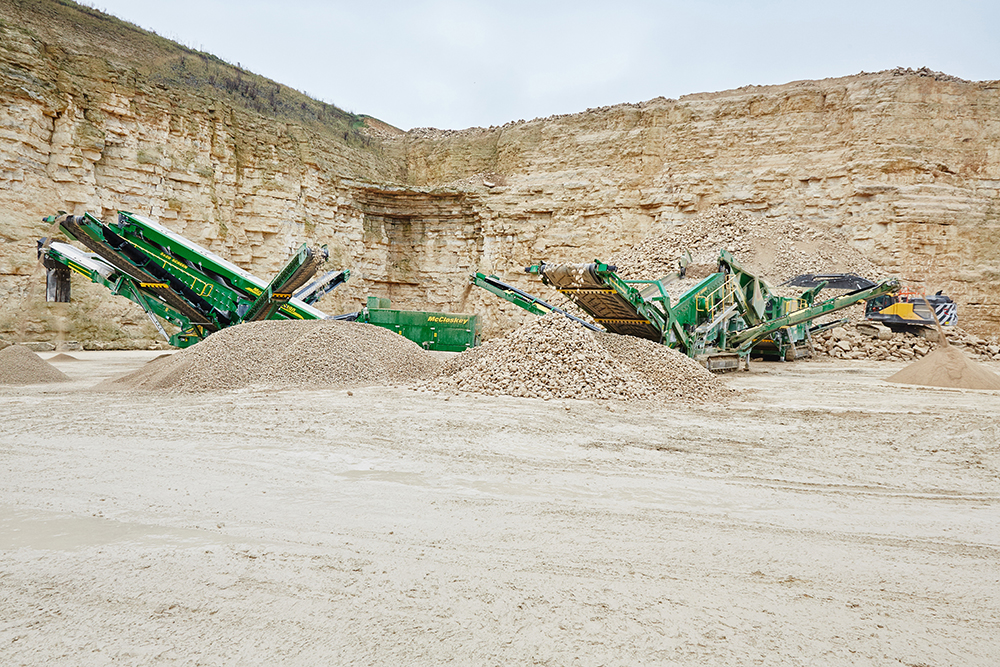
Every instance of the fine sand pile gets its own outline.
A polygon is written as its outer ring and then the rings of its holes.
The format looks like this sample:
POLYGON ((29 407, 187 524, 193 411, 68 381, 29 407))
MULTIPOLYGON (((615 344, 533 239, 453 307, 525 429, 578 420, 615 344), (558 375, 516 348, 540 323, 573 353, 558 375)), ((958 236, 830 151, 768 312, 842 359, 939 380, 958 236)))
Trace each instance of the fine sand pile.
POLYGON ((735 394, 721 380, 684 355, 666 347, 643 339, 604 333, 594 333, 559 315, 552 314, 528 322, 509 334, 462 353, 446 363, 439 378, 422 386, 435 391, 458 391, 533 398, 612 399, 641 399, 674 398, 699 402, 722 399, 735 394))
POLYGON ((4 348, 0 352, 0 384, 11 385, 27 385, 71 381, 69 377, 51 365, 25 346, 15 344, 4 348))
POLYGON ((965 355, 960 349, 948 344, 941 346, 918 361, 886 379, 889 382, 927 386, 984 390, 1000 390, 1000 376, 977 364, 965 355))
POLYGON ((57 362, 71 362, 78 361, 77 358, 65 353, 59 353, 52 357, 48 360, 50 363, 54 361, 57 362))
POLYGON ((382 328, 362 323, 319 320, 315 321, 269 321, 249 323, 228 328, 213 334, 198 344, 169 356, 157 358, 138 371, 100 384, 97 388, 107 390, 159 390, 185 392, 240 389, 249 387, 275 389, 313 389, 405 384, 432 377, 440 366, 440 361, 408 339, 382 328))

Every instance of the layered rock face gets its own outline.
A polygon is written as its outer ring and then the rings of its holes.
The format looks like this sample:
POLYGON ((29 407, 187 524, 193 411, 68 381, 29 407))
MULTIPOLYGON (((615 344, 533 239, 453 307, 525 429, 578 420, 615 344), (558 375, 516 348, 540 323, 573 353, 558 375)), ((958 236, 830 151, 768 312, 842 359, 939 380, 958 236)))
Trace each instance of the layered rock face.
MULTIPOLYGON (((357 135, 249 109, 204 91, 161 84, 140 65, 153 56, 110 40, 98 44, 73 33, 74 26, 45 23, 33 4, 0 0, 6 19, 0 27, 0 334, 14 340, 150 339, 157 335, 137 307, 75 277, 73 304, 45 304, 44 277, 35 260, 35 240, 55 232, 39 220, 59 210, 93 213, 111 221, 117 209, 152 215, 169 227, 266 279, 301 242, 328 245, 331 268, 350 268, 353 278, 319 305, 330 314, 357 309, 367 295, 387 296, 402 308, 481 313, 489 334, 510 327, 525 317, 517 308, 469 285, 471 272, 496 273, 544 297, 545 289, 520 271, 531 261, 590 261, 617 253, 660 225, 679 225, 718 204, 749 211, 762 226, 791 220, 811 235, 855 247, 883 269, 922 290, 943 290, 958 302, 961 326, 987 336, 1000 329, 1000 82, 969 83, 926 72, 890 72, 654 100, 485 129, 395 132, 370 121, 366 134, 357 135)), ((174 58, 197 58, 176 48, 174 58)))

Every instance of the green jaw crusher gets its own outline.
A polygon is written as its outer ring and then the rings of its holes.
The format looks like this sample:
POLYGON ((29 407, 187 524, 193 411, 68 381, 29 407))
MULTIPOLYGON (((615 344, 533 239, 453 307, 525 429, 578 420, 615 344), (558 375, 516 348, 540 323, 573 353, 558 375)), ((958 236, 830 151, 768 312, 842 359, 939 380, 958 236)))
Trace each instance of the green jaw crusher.
MULTIPOLYGON (((750 355, 789 360, 809 354, 810 336, 817 328, 809 325, 817 317, 899 289, 899 281, 892 279, 817 304, 816 299, 824 283, 791 298, 775 295, 763 280, 744 269, 727 250, 721 250, 718 260, 718 271, 702 279, 673 302, 665 285, 684 276, 687 261, 679 259, 679 270, 658 280, 625 280, 617 275, 617 267, 597 261, 586 264, 539 264, 527 267, 524 271, 541 277, 543 282, 569 298, 607 332, 644 338, 678 349, 713 371, 735 370, 748 363, 750 355)), ((475 274, 471 282, 536 314, 542 314, 537 305, 540 301, 490 276, 475 274)))

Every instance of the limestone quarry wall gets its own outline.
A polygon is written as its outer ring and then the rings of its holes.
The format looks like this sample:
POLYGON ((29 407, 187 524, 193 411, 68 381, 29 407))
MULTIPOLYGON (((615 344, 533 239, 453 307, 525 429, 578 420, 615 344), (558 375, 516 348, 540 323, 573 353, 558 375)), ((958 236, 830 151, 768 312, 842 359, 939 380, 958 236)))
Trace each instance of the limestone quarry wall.
POLYGON ((497 273, 538 293, 545 290, 520 269, 536 259, 583 261, 609 257, 659 225, 678 225, 719 204, 751 212, 763 225, 792 220, 808 231, 858 248, 885 270, 924 290, 943 290, 958 300, 962 327, 987 335, 1000 329, 1000 83, 968 83, 927 72, 887 72, 664 99, 494 127, 458 131, 374 132, 363 145, 307 125, 279 121, 204 95, 153 83, 122 53, 92 52, 76 42, 6 21, 0 33, 0 337, 17 340, 155 339, 156 334, 137 307, 75 277, 73 304, 45 304, 44 276, 35 259, 35 241, 54 232, 40 219, 59 210, 94 213, 109 220, 118 208, 145 214, 265 278, 302 242, 329 246, 332 268, 351 268, 352 280, 320 304, 330 314, 357 309, 368 294, 390 297, 401 308, 483 313, 489 333, 511 326, 525 317, 517 308, 469 285, 470 272, 497 273))

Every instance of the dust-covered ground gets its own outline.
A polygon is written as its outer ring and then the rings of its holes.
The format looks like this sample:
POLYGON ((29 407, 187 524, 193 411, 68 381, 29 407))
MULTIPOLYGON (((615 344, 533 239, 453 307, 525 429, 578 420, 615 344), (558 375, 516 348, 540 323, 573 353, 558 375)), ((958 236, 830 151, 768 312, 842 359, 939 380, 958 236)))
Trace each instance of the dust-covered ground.
POLYGON ((139 368, 157 352, 73 352, 77 360, 52 360, 73 381, 0 390, 0 665, 456 664, 463 665, 998 665, 1000 637, 1000 393, 884 383, 905 364, 857 360, 758 364, 725 380, 743 392, 734 401, 700 406, 446 395, 397 388, 180 394, 89 392, 99 380, 139 368))

